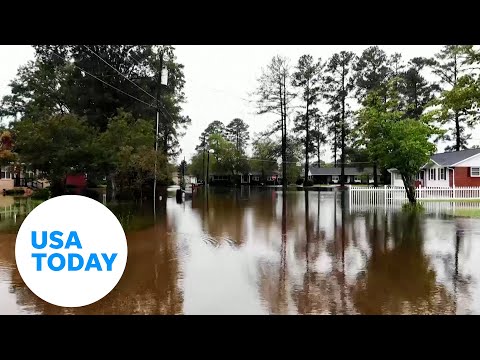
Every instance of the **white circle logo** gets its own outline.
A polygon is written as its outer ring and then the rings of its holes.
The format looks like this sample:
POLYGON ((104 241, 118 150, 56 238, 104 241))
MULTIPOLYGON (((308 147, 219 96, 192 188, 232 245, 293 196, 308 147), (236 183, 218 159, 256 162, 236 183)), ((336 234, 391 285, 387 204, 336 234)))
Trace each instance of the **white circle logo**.
POLYGON ((123 228, 114 214, 101 203, 86 197, 74 195, 66 195, 50 199, 39 205, 26 217, 17 234, 15 249, 16 263, 22 279, 32 292, 45 301, 54 305, 65 307, 79 307, 91 304, 106 296, 117 284, 125 269, 128 251, 126 238, 123 228))

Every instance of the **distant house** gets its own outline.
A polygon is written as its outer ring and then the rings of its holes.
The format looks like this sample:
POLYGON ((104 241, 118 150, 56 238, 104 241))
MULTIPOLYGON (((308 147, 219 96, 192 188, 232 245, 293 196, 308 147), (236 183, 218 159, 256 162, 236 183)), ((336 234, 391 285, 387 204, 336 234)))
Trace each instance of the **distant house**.
MULTIPOLYGON (((308 179, 312 180, 316 184, 335 184, 340 183, 341 167, 324 167, 312 166, 309 170, 308 179)), ((366 184, 374 182, 373 175, 373 168, 345 167, 345 183, 354 184, 360 184, 364 183, 366 184)), ((378 176, 377 180, 380 181, 380 175, 376 175, 378 176)), ((302 170, 302 178, 304 175, 304 170, 302 170)))
MULTIPOLYGON (((185 184, 196 184, 197 182, 197 177, 193 175, 185 175, 184 178, 185 184)), ((180 185, 182 174, 179 172, 178 171, 173 174, 172 179, 175 185, 180 185)))
MULTIPOLYGON (((417 186, 428 187, 463 187, 480 186, 480 149, 470 149, 468 150, 440 153, 431 156, 430 161, 422 167, 421 171, 416 176, 417 186)), ((395 186, 404 187, 403 182, 400 174, 396 168, 387 170, 392 174, 391 179, 391 185, 395 186)))
POLYGON ((244 185, 259 185, 263 183, 267 185, 276 185, 280 184, 281 177, 279 171, 268 172, 264 172, 265 180, 262 179, 262 172, 257 172, 254 171, 234 176, 230 174, 222 173, 213 173, 209 175, 209 183, 229 183, 233 182, 235 177, 240 177, 240 183, 244 185))

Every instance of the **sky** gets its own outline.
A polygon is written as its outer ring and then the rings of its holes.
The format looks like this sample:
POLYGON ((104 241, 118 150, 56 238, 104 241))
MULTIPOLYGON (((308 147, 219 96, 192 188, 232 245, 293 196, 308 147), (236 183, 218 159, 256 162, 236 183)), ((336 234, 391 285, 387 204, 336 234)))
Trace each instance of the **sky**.
MULTIPOLYGON (((226 124, 237 117, 243 119, 249 126, 251 136, 268 128, 272 125, 273 120, 271 115, 255 115, 256 108, 250 95, 256 88, 258 79, 262 70, 276 54, 288 57, 293 66, 301 55, 308 54, 326 61, 334 53, 344 50, 352 51, 359 55, 368 45, 261 45, 176 45, 176 54, 178 62, 184 65, 186 102, 183 107, 183 114, 191 117, 192 123, 188 128, 184 137, 180 139, 181 157, 188 159, 193 155, 201 133, 211 121, 219 120, 226 124)), ((33 59, 33 48, 26 45, 1 45, 0 50, 0 97, 10 93, 9 82, 15 77, 18 67, 33 59)), ((441 45, 380 45, 389 55, 399 51, 405 60, 415 57, 431 57, 440 50, 441 45)), ((469 145, 480 144, 480 136, 476 131, 469 145)), ((328 146, 324 146, 324 156, 331 156, 328 146)), ((444 150, 441 143, 439 151, 444 150)))

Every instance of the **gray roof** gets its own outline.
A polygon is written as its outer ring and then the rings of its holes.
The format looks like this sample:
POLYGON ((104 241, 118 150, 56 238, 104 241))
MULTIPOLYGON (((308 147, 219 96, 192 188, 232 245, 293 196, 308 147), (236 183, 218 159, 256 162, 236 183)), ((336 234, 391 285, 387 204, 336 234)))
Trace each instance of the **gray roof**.
POLYGON ((467 150, 457 151, 434 154, 431 159, 440 165, 445 166, 451 166, 457 163, 475 155, 480 154, 480 149, 469 149, 467 150))
MULTIPOLYGON (((318 167, 314 166, 316 167, 310 167, 310 171, 312 175, 328 176, 335 175, 340 176, 341 174, 341 167, 332 168, 322 167, 318 167)), ((373 169, 371 168, 363 168, 349 167, 345 167, 345 175, 350 176, 360 175, 367 174, 373 174, 373 169)))

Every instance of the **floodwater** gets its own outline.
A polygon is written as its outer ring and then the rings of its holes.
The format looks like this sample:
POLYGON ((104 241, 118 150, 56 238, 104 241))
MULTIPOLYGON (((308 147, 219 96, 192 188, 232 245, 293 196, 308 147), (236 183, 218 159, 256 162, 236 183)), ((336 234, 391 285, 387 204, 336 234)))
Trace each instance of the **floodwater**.
POLYGON ((129 251, 126 270, 117 287, 106 297, 94 304, 80 308, 60 308, 46 303, 34 295, 24 284, 16 268, 14 254, 15 232, 25 215, 8 215, 6 211, 19 201, 4 197, 0 206, 0 314, 480 314, 480 219, 453 218, 441 210, 428 210, 422 215, 405 214, 398 209, 370 208, 349 210, 345 194, 333 191, 315 192, 292 191, 283 196, 279 189, 212 189, 208 195, 201 192, 179 205, 174 198, 163 199, 154 221, 151 206, 136 207, 132 206, 117 207, 114 211, 126 229, 129 251))

